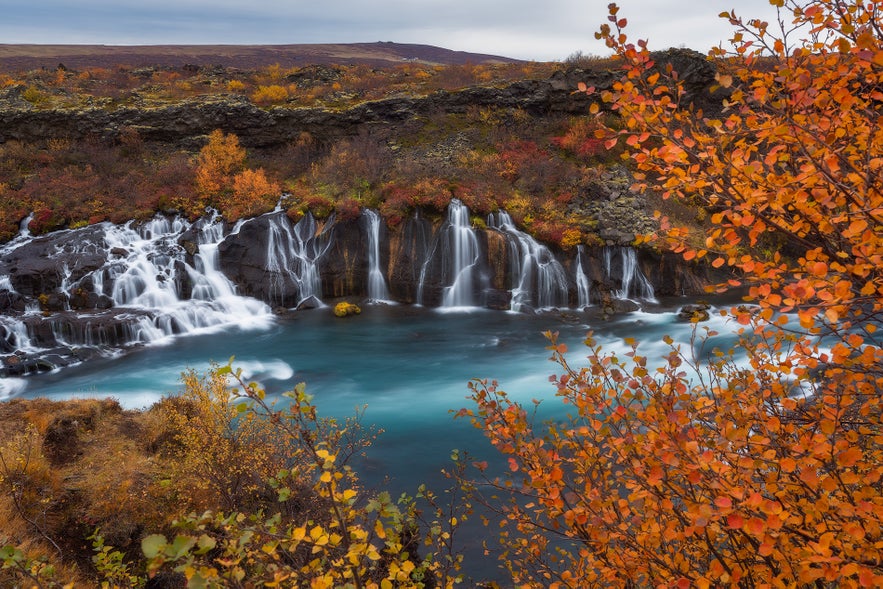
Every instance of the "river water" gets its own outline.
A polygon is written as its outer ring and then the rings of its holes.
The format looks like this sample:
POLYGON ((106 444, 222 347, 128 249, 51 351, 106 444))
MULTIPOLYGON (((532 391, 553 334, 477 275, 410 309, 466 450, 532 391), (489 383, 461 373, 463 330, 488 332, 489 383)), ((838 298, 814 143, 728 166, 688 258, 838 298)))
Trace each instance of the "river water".
MULTIPOLYGON (((685 300, 662 301, 648 310, 619 315, 609 320, 592 319, 593 315, 570 311, 533 315, 476 309, 445 310, 393 305, 368 305, 360 315, 335 319, 329 307, 300 312, 280 319, 269 329, 257 331, 229 330, 224 332, 183 337, 161 345, 147 346, 118 358, 101 359, 54 373, 24 378, 23 397, 67 398, 84 396, 115 397, 127 408, 146 407, 164 395, 178 392, 180 375, 185 370, 205 371, 214 363, 226 363, 231 356, 249 379, 259 381, 271 396, 293 388, 296 383, 304 382, 323 416, 348 417, 365 405, 364 422, 385 430, 359 467, 364 481, 373 488, 413 494, 420 482, 438 490, 450 484, 440 475, 453 449, 466 450, 478 457, 494 456, 487 442, 466 420, 455 420, 450 412, 469 406, 467 383, 474 378, 499 380, 501 388, 520 401, 540 400, 541 415, 550 416, 565 411, 548 379, 560 368, 550 361, 544 330, 556 331, 570 349, 569 358, 577 367, 585 361, 586 349, 582 343, 589 329, 608 351, 626 350, 622 338, 633 337, 641 341, 639 350, 651 360, 663 358, 669 348, 661 340, 665 334, 689 347, 692 325, 676 320, 676 310, 685 300)), ((720 332, 729 331, 722 318, 713 314, 709 325, 720 332)), ((718 335, 709 345, 730 346, 733 340, 718 335)), ((477 567, 478 574, 488 575, 484 566, 477 567)))

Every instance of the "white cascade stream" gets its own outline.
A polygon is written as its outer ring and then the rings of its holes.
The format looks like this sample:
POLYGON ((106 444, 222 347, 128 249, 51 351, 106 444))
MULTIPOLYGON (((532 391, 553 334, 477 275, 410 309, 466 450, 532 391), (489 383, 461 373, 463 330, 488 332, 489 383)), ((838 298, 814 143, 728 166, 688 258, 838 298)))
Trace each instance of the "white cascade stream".
MULTIPOLYGON (((82 250, 106 249, 106 260, 102 266, 73 281, 67 263, 60 263, 61 289, 69 295, 89 284, 94 292, 108 296, 113 304, 112 310, 79 312, 80 328, 73 328, 68 322, 51 317, 47 319, 58 346, 122 347, 134 344, 146 344, 167 341, 174 336, 195 334, 235 327, 246 329, 268 327, 274 320, 269 307, 258 300, 237 295, 234 286, 219 270, 217 258, 218 245, 224 236, 223 223, 220 218, 199 221, 197 227, 198 252, 194 257, 195 267, 187 263, 186 252, 177 240, 192 226, 183 219, 158 216, 140 226, 133 222, 122 225, 102 224, 103 243, 83 243, 82 250)), ((3 316, 0 320, 0 335, 19 352, 30 353, 42 351, 31 343, 25 323, 19 317, 3 316)), ((24 233, 0 249, 0 253, 19 246, 30 237, 24 233)), ((13 290, 8 277, 0 277, 0 290, 13 290)), ((71 254, 75 256, 81 250, 79 245, 71 254)), ((35 309, 29 309, 26 314, 34 314, 35 309)))
POLYGON ((542 309, 558 308, 568 306, 568 283, 567 274, 563 267, 546 246, 539 243, 531 236, 517 229, 510 215, 505 210, 490 214, 488 218, 488 226, 504 233, 508 238, 512 282, 511 289, 511 311, 521 311, 527 308, 542 309))
MULTIPOLYGON (((322 293, 318 262, 331 246, 331 239, 319 240, 318 223, 309 212, 292 227, 287 222, 287 217, 277 214, 270 213, 267 258, 267 270, 270 274, 271 286, 271 299, 281 301, 287 291, 287 285, 290 283, 296 286, 298 292, 297 305, 311 299, 321 305, 322 293)), ((329 220, 325 230, 334 222, 329 220)))
POLYGON ((470 223, 469 209, 460 201, 454 198, 449 204, 446 220, 436 233, 421 271, 417 292, 417 300, 419 304, 426 304, 424 289, 426 280, 437 255, 441 260, 441 269, 440 282, 443 286, 440 306, 446 308, 474 307, 480 304, 476 296, 476 289, 480 267, 480 251, 478 239, 470 223))
POLYGON ((604 262, 606 277, 612 279, 613 262, 616 257, 620 257, 621 269, 620 281, 621 287, 614 295, 619 299, 628 299, 635 298, 656 303, 654 290, 651 284, 641 271, 638 263, 636 249, 626 246, 604 247, 604 262))
POLYGON ((371 209, 364 209, 362 213, 367 222, 368 250, 368 299, 373 302, 390 302, 390 295, 385 276, 381 268, 380 241, 380 230, 382 220, 378 212, 371 209))
POLYGON ((574 264, 575 266, 575 281, 577 288, 577 309, 583 309, 591 305, 590 294, 590 282, 583 266, 584 264, 585 245, 577 245, 577 253, 574 264))

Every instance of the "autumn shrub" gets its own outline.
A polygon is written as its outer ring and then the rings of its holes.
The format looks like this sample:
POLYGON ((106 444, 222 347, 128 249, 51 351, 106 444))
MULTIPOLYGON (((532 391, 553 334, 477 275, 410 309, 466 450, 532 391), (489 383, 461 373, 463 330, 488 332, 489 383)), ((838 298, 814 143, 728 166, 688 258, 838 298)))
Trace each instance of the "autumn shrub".
POLYGON ((228 220, 234 221, 243 217, 251 217, 272 210, 281 195, 281 189, 278 183, 268 180, 263 169, 252 170, 246 169, 234 176, 232 183, 232 192, 221 196, 216 201, 219 209, 228 220))
POLYGON ((453 196, 462 202, 473 213, 482 215, 486 215, 499 209, 501 197, 493 185, 478 181, 466 183, 458 183, 454 185, 452 190, 453 196))
POLYGON ((571 123, 563 135, 550 138, 553 144, 573 154, 586 159, 596 158, 603 155, 606 151, 603 138, 596 136, 596 131, 600 128, 594 118, 577 118, 571 123))
POLYGON ((288 99, 289 93, 287 89, 283 86, 273 84, 269 86, 259 86, 251 95, 251 100, 257 104, 262 105, 268 105, 281 103, 288 99))
POLYGON ((357 219, 361 215, 362 209, 362 204, 358 199, 351 197, 344 197, 336 202, 334 206, 335 215, 338 221, 345 221, 357 219))
POLYGON ((252 413, 242 414, 232 402, 234 397, 224 376, 214 371, 203 377, 190 370, 183 375, 183 391, 180 396, 164 399, 157 409, 168 432, 161 447, 168 456, 169 491, 190 510, 203 511, 207 509, 249 510, 261 505, 270 492, 267 481, 288 466, 288 449, 283 440, 275 440, 271 424, 252 413))
POLYGON ((508 212, 517 225, 523 225, 532 219, 536 211, 536 208, 531 198, 519 193, 513 193, 506 198, 502 204, 502 208, 508 212))
POLYGON ((43 104, 49 99, 49 95, 32 84, 26 88, 22 93, 22 98, 32 104, 37 105, 43 104))
POLYGON ((239 144, 238 137, 234 134, 225 134, 220 130, 215 130, 209 135, 208 142, 200 151, 195 160, 197 192, 205 199, 215 198, 232 189, 232 183, 234 175, 243 169, 246 155, 245 150, 239 144))
MULTIPOLYGON (((319 418, 302 384, 284 396, 286 406, 280 409, 265 401, 265 393, 255 384, 246 384, 229 366, 211 371, 208 390, 201 385, 189 387, 220 398, 224 424, 234 412, 245 427, 259 426, 262 432, 272 433, 273 442, 285 449, 286 465, 271 476, 261 479, 272 487, 273 495, 282 505, 306 497, 313 508, 286 513, 272 512, 209 511, 180 518, 174 538, 161 534, 149 534, 141 541, 150 574, 171 569, 184 575, 190 586, 227 587, 256 583, 322 587, 351 586, 372 587, 405 586, 452 587, 460 580, 456 573, 462 558, 448 551, 452 530, 456 523, 434 495, 424 490, 419 493, 428 504, 428 533, 424 536, 419 524, 419 514, 410 498, 396 503, 385 493, 371 493, 361 487, 349 460, 372 440, 353 419, 345 422, 319 418), (230 377, 235 388, 226 388, 230 377)), ((225 452, 220 461, 243 473, 250 468, 236 463, 235 454, 225 452)), ((194 426, 193 435, 186 434, 187 444, 205 445, 194 426)), ((213 457, 218 446, 217 440, 209 444, 213 457)), ((238 434, 227 432, 223 437, 227 441, 238 434)))
POLYGON ((541 242, 554 245, 559 247, 563 247, 564 238, 568 231, 573 231, 565 221, 555 220, 536 219, 530 225, 530 230, 532 235, 541 242))
POLYGON ((713 208, 710 231, 698 236, 664 218, 656 245, 671 248, 687 261, 708 259, 713 267, 730 266, 739 273, 721 287, 748 285, 747 304, 723 311, 739 338, 736 350, 717 349, 705 340, 718 334, 697 325, 694 340, 680 345, 667 338, 668 351, 660 362, 629 339, 625 353, 606 352, 589 334, 586 361, 578 365, 566 347, 550 334, 552 356, 561 372, 552 379, 567 413, 545 424, 532 419, 533 410, 510 399, 494 382, 473 382, 474 409, 463 410, 508 460, 509 475, 485 480, 489 505, 501 511, 503 560, 516 585, 526 587, 628 587, 809 586, 874 587, 883 584, 880 554, 883 520, 883 433, 881 398, 883 354, 878 334, 883 298, 880 148, 883 144, 878 108, 883 75, 881 3, 772 0, 781 20, 807 36, 784 35, 763 21, 722 14, 735 27, 731 54, 717 48, 711 55, 728 59, 717 76, 718 90, 725 89, 726 109, 721 113, 698 110, 676 68, 662 63, 667 54, 651 54, 645 42, 630 43, 615 3, 598 35, 616 54, 623 75, 599 96, 623 120, 605 136, 605 147, 619 146, 637 171, 638 187, 681 202, 688 201, 713 208), (760 247, 773 236, 786 246, 778 249, 760 247))
POLYGON ((411 186, 411 200, 414 206, 417 206, 440 212, 446 210, 452 197, 451 186, 449 182, 441 178, 430 177, 417 179, 411 186))
POLYGON ((398 226, 410 212, 411 208, 407 201, 410 199, 396 199, 391 201, 387 197, 381 204, 379 211, 386 221, 388 227, 392 228, 398 226))
POLYGON ((237 93, 245 91, 246 86, 244 82, 240 80, 235 79, 229 81, 226 86, 227 90, 231 92, 237 93))
POLYGON ((300 209, 303 214, 308 211, 312 213, 314 217, 322 219, 329 217, 334 209, 335 204, 332 198, 317 192, 309 192, 301 196, 300 203, 300 209))

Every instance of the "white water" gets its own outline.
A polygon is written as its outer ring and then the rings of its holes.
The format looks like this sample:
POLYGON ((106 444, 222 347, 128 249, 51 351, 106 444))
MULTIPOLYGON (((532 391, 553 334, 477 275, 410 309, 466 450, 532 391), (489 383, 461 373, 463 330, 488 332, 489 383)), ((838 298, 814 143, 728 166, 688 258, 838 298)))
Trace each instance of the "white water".
POLYGON ((471 226, 468 208, 457 199, 453 199, 449 205, 446 220, 434 238, 426 260, 421 270, 417 299, 420 304, 426 304, 424 293, 424 286, 436 256, 441 256, 441 282, 444 286, 442 293, 441 307, 454 308, 475 307, 481 303, 476 296, 476 292, 480 278, 480 250, 477 236, 471 226))
POLYGON ((382 219, 376 211, 369 209, 364 209, 362 213, 367 222, 368 248, 368 297, 371 302, 389 302, 390 296, 385 276, 381 268, 380 241, 380 230, 382 219))
MULTIPOLYGON (((58 345, 99 347, 167 343, 177 336, 225 330, 235 327, 246 329, 266 329, 275 321, 268 306, 254 299, 238 296, 233 285, 218 269, 217 248, 223 237, 223 224, 220 218, 199 222, 198 251, 194 258, 195 267, 188 264, 184 248, 177 243, 181 235, 191 227, 185 220, 158 217, 139 226, 132 222, 120 226, 103 223, 103 242, 82 242, 70 254, 103 251, 106 255, 105 264, 74 281, 67 263, 60 264, 61 290, 70 296, 78 289, 87 287, 97 293, 109 296, 115 309, 111 312, 79 313, 79 328, 54 317, 46 318, 58 345), (189 285, 193 296, 186 297, 183 289, 189 285)), ((0 316, 0 335, 19 352, 36 353, 42 350, 31 341, 25 323, 16 317, 0 316)), ((31 238, 24 233, 0 249, 0 253, 19 247, 31 238)), ((0 290, 14 291, 8 277, 0 277, 0 290)), ((28 314, 39 313, 40 309, 28 309, 28 314)), ((116 351, 104 349, 104 353, 114 355, 116 351)))
POLYGON ((529 235, 517 229, 510 215, 505 210, 489 215, 488 226, 504 233, 508 238, 510 265, 512 281, 510 310, 518 312, 527 308, 548 309, 568 306, 568 282, 567 275, 563 267, 546 246, 541 244, 529 235))
POLYGON ((577 245, 577 255, 574 262, 575 268, 575 281, 577 288, 577 309, 583 309, 591 305, 590 296, 590 283, 583 267, 584 245, 577 245))
POLYGON ((203 221, 198 234, 198 253, 195 257, 196 268, 186 263, 183 249, 176 243, 181 233, 190 227, 183 220, 156 218, 136 231, 128 224, 122 227, 108 226, 105 239, 109 247, 125 249, 129 252, 124 264, 112 263, 108 270, 111 275, 116 274, 111 294, 115 307, 127 307, 146 311, 148 315, 136 322, 133 341, 148 343, 161 341, 173 335, 201 333, 235 326, 243 328, 265 328, 273 322, 272 315, 268 306, 254 299, 238 296, 233 285, 219 270, 217 259, 218 245, 223 237, 222 219, 216 217, 210 221, 203 221), (182 265, 192 285, 192 298, 183 298, 176 268, 182 265))
POLYGON ((636 298, 651 302, 656 302, 654 290, 651 284, 641 271, 637 259, 637 251, 633 248, 624 246, 604 247, 604 259, 606 278, 613 279, 612 272, 613 261, 616 257, 620 257, 621 269, 620 279, 621 287, 614 295, 619 299, 627 299, 636 298))
POLYGON ((318 240, 318 225, 309 211, 292 229, 284 215, 270 213, 267 260, 267 269, 271 276, 271 299, 275 302, 281 303, 284 299, 289 285, 294 285, 298 291, 297 306, 310 298, 321 303, 322 294, 318 263, 330 246, 331 240, 318 240))
POLYGON ((33 345, 27 331, 27 329, 24 323, 12 317, 0 316, 0 339, 4 340, 9 344, 12 349, 19 350, 27 353, 38 350, 33 345))

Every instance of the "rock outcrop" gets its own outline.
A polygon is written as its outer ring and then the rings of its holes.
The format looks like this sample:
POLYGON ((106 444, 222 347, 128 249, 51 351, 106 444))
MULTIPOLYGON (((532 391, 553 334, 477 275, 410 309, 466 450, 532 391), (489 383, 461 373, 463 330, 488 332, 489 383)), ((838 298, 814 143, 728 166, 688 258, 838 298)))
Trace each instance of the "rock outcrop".
MULTIPOLYGON (((587 113, 590 102, 598 99, 576 92, 578 82, 585 82, 600 91, 609 88, 618 76, 618 72, 570 69, 557 72, 550 79, 519 81, 504 87, 472 87, 457 91, 438 91, 423 97, 398 97, 366 102, 345 109, 272 107, 267 109, 259 107, 238 94, 195 98, 168 105, 146 106, 113 106, 101 104, 83 108, 40 110, 21 98, 20 88, 13 87, 0 94, 0 143, 12 140, 36 140, 61 137, 77 140, 90 136, 117 138, 123 129, 135 129, 143 140, 192 146, 201 144, 205 136, 215 129, 236 134, 243 145, 250 147, 282 146, 305 131, 321 142, 357 135, 363 128, 380 125, 396 125, 434 113, 465 113, 469 108, 486 107, 519 109, 533 116, 587 113)), ((672 49, 655 55, 657 65, 672 63, 679 72, 688 93, 685 99, 710 111, 720 108, 722 97, 713 91, 715 68, 704 56, 691 50, 672 49)))
POLYGON ((0 249, 0 375, 22 375, 79 362, 99 355, 196 330, 269 320, 270 309, 304 309, 345 297, 364 300, 370 297, 369 276, 381 277, 388 301, 429 306, 476 306, 532 312, 546 308, 600 307, 605 314, 636 308, 638 300, 651 300, 657 295, 697 294, 705 284, 702 276, 677 257, 617 245, 580 248, 578 252, 554 251, 514 227, 507 216, 500 214, 485 228, 473 227, 467 210, 455 200, 446 219, 415 214, 389 230, 384 222, 370 226, 363 217, 337 222, 333 218, 319 222, 309 215, 294 223, 282 212, 270 213, 226 229, 222 220, 205 218, 192 225, 178 219, 161 217, 141 225, 114 226, 108 223, 36 237, 22 236, 0 249))

